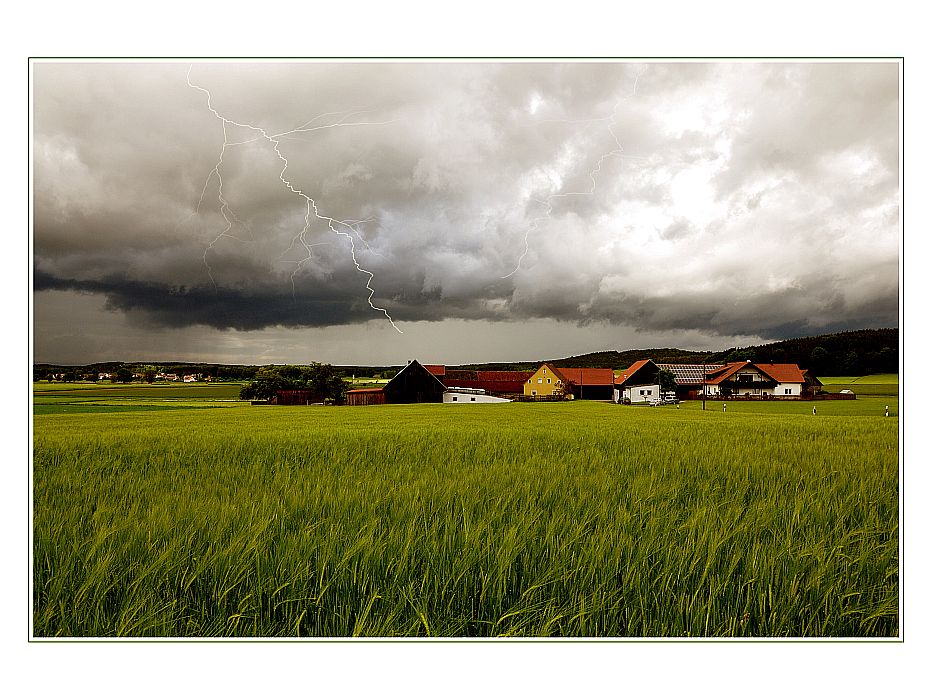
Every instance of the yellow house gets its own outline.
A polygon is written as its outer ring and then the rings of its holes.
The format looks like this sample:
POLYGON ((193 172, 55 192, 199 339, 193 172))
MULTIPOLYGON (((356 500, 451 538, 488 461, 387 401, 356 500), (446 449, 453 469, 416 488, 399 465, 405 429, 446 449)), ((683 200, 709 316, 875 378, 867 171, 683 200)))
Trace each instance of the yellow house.
POLYGON ((524 395, 529 396, 549 396, 563 393, 563 378, 559 371, 546 362, 524 383, 524 395))

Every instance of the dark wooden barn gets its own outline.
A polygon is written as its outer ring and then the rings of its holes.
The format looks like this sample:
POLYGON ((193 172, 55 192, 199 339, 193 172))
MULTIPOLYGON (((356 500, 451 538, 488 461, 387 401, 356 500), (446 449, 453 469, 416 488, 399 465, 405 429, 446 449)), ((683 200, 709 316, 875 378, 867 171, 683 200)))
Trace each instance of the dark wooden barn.
POLYGON ((442 403, 445 386, 438 378, 416 360, 413 360, 382 388, 386 403, 394 404, 409 403, 442 403))

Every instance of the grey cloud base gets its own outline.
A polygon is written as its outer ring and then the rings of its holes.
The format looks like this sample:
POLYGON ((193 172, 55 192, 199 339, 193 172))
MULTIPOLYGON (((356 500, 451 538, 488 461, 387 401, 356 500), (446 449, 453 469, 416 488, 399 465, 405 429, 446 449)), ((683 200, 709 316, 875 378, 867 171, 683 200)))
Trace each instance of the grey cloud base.
POLYGON ((367 300, 387 310, 397 322, 475 320, 523 322, 543 318, 579 323, 610 323, 650 332, 679 330, 774 339, 831 330, 897 325, 899 292, 898 73, 897 63, 702 63, 194 64, 191 80, 209 90, 217 113, 277 135, 281 156, 251 128, 224 124, 209 111, 205 95, 186 84, 188 64, 44 63, 34 68, 34 289, 102 294, 110 308, 154 329, 199 326, 238 329, 344 326, 383 318, 367 300), (306 202, 278 179, 283 170, 287 181, 313 198, 321 216, 334 218, 337 234, 317 215, 307 220, 306 202))

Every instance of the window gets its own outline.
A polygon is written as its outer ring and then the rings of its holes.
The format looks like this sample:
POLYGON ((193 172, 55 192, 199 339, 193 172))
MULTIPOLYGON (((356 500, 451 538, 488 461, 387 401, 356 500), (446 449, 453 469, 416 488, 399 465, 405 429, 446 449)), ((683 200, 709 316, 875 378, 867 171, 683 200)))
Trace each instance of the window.
POLYGON ((455 396, 452 397, 452 402, 457 402, 458 398, 455 396))
POLYGON ((548 385, 549 384, 551 383, 551 379, 549 377, 547 380, 548 385))
POLYGON ((543 380, 542 378, 538 378, 538 384, 540 384, 544 381, 543 380))
POLYGON ((537 395, 537 392, 533 390, 532 393, 532 395, 537 395))
POLYGON ((792 389, 788 388, 785 388, 784 391, 785 395, 789 395, 792 393, 792 389))
POLYGON ((546 374, 547 372, 546 368, 543 369, 543 374, 546 374))
POLYGON ((475 402, 476 398, 475 397, 471 397, 471 399, 470 400, 475 402))

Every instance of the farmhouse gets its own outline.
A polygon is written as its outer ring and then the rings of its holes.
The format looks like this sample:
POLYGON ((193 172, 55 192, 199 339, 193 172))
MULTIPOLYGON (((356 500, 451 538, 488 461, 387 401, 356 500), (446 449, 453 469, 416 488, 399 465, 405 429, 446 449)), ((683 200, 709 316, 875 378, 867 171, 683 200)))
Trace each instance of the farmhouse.
POLYGON ((732 396, 751 397, 798 398, 809 393, 813 387, 822 385, 817 379, 794 364, 780 364, 753 362, 749 360, 744 362, 731 362, 707 374, 707 394, 724 397, 732 396))
POLYGON ((615 379, 614 401, 635 403, 649 401, 660 397, 660 381, 658 377, 661 371, 669 371, 674 374, 677 398, 701 398, 705 388, 706 396, 754 398, 798 398, 808 396, 813 388, 821 385, 817 379, 794 364, 780 364, 746 361, 723 364, 656 364, 650 359, 636 361, 615 379))
POLYGON ((523 387, 523 393, 527 396, 545 397, 554 396, 562 396, 565 394, 563 377, 550 363, 544 363, 527 379, 523 387))

